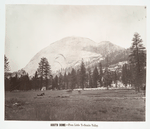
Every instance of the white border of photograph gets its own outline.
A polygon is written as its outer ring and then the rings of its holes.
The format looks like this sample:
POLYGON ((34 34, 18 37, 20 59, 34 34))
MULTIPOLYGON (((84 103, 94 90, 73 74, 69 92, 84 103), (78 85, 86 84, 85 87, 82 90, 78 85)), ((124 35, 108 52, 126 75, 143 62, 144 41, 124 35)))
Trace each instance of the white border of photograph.
MULTIPOLYGON (((93 128, 108 129, 112 128, 117 129, 148 129, 150 126, 150 115, 147 114, 150 114, 150 106, 149 93, 150 89, 149 86, 149 79, 148 77, 150 76, 149 71, 150 73, 149 68, 147 67, 147 75, 146 104, 146 121, 144 122, 110 122, 104 121, 106 122, 101 122, 95 121, 97 122, 79 121, 30 121, 5 121, 4 118, 4 64, 4 53, 5 33, 5 4, 49 4, 68 5, 122 5, 147 6, 147 39, 146 43, 147 49, 147 66, 148 66, 149 66, 149 57, 150 51, 149 53, 150 47, 150 38, 149 36, 150 32, 149 28, 150 28, 149 22, 150 24, 149 12, 150 14, 150 1, 148 0, 98 0, 50 0, 5 0, 7 1, 1 0, 0 3, 0 104, 1 102, 0 111, 0 128, 5 129, 31 129, 29 128, 35 129, 33 128, 39 129, 44 128, 42 129, 58 128, 50 126, 51 123, 55 123, 60 124, 58 123, 63 123, 70 124, 68 123, 77 124, 95 124, 99 126, 97 127, 93 127, 93 128)), ((60 128, 77 128, 76 126, 70 127, 72 126, 67 126, 65 127, 57 127, 60 128)), ((92 127, 81 127, 81 126, 78 128, 90 128, 92 127)))

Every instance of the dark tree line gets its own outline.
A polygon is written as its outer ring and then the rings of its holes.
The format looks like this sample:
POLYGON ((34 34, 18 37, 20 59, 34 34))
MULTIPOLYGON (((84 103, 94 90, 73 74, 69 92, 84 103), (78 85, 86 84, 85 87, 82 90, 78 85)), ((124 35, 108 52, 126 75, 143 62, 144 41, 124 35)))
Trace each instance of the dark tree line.
POLYGON ((96 88, 99 86, 104 86, 108 87, 109 82, 108 84, 107 82, 108 80, 103 81, 102 79, 104 76, 108 76, 103 71, 102 64, 100 63, 98 64, 98 68, 96 65, 94 69, 90 68, 90 67, 86 69, 83 59, 80 66, 80 69, 76 70, 73 67, 71 71, 72 72, 66 73, 66 71, 64 75, 63 76, 61 72, 60 74, 53 77, 51 74, 51 71, 50 66, 47 59, 42 57, 37 70, 32 78, 28 76, 28 72, 27 74, 24 70, 21 70, 21 77, 20 75, 19 77, 17 72, 13 77, 7 78, 5 80, 5 85, 6 91, 21 90, 25 91, 30 90, 40 90, 43 88, 41 87, 46 87, 47 91, 49 89, 56 89, 60 90, 65 89, 71 89, 80 88, 84 89, 85 87, 92 88, 96 88))
POLYGON ((80 69, 75 70, 73 67, 71 71, 72 72, 66 73, 66 71, 64 75, 63 76, 60 72, 59 76, 56 75, 53 79, 53 89, 60 89, 60 90, 64 89, 68 89, 83 88, 81 89, 88 88, 106 87, 111 87, 112 82, 116 83, 117 86, 117 81, 119 80, 119 76, 116 72, 115 70, 114 72, 107 70, 108 69, 103 70, 102 65, 100 62, 97 67, 96 65, 94 69, 89 68, 91 67, 85 68, 85 66, 83 60, 82 60, 81 64, 80 69))
POLYGON ((20 75, 22 76, 18 77, 17 72, 13 77, 7 78, 5 80, 5 89, 6 91, 21 90, 25 91, 30 90, 31 90, 32 86, 31 88, 31 80, 29 78, 28 74, 24 75, 20 75))
POLYGON ((47 59, 43 57, 42 59, 41 57, 41 60, 39 64, 39 66, 37 70, 32 78, 29 77, 28 73, 27 73, 23 70, 21 70, 12 75, 12 74, 7 73, 8 69, 7 67, 9 67, 8 65, 9 63, 7 58, 5 56, 5 89, 6 91, 21 90, 25 91, 32 90, 41 90, 42 87, 46 87, 46 89, 50 88, 48 86, 52 85, 51 76, 50 72, 51 74, 50 66, 47 59))

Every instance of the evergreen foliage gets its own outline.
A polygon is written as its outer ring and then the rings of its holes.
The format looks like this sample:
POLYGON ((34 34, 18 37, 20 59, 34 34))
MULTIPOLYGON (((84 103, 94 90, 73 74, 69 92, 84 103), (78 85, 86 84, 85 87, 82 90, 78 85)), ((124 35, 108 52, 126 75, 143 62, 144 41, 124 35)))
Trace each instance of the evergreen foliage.
POLYGON ((11 77, 10 80, 10 91, 17 90, 18 86, 17 88, 18 84, 18 78, 16 73, 15 77, 11 77))
POLYGON ((66 73, 65 71, 64 78, 64 85, 65 89, 68 89, 68 78, 66 73))
POLYGON ((91 68, 89 67, 87 68, 88 74, 88 87, 91 88, 93 87, 93 83, 92 78, 91 68))
POLYGON ((54 79, 54 87, 57 89, 59 89, 58 84, 58 76, 56 75, 54 79))
POLYGON ((60 72, 58 80, 59 84, 59 85, 58 89, 63 89, 63 76, 60 72))
POLYGON ((97 88, 97 82, 99 78, 98 73, 97 67, 96 66, 93 72, 93 87, 96 88, 97 88))
POLYGON ((71 75, 70 80, 71 78, 71 89, 74 89, 76 86, 76 72, 74 68, 72 68, 71 75))
POLYGON ((80 73, 80 69, 78 69, 76 73, 76 75, 77 87, 80 88, 79 86, 81 86, 81 82, 80 73))
POLYGON ((99 66, 99 78, 100 86, 103 86, 102 80, 103 74, 102 65, 100 61, 99 66))
POLYGON ((114 71, 114 75, 113 80, 115 84, 116 88, 117 87, 117 83, 119 79, 117 71, 114 71))
POLYGON ((86 69, 84 63, 82 58, 82 60, 80 70, 80 80, 82 89, 84 89, 86 78, 86 69))
POLYGON ((4 68, 5 72, 9 71, 10 70, 8 58, 4 55, 4 68))
POLYGON ((50 78, 50 76, 51 72, 49 63, 47 59, 48 58, 43 57, 42 59, 41 57, 41 60, 39 64, 39 66, 37 70, 39 76, 41 80, 41 83, 40 88, 42 88, 42 86, 46 86, 46 90, 48 87, 48 78, 50 78))
POLYGON ((128 83, 128 75, 127 64, 124 64, 122 68, 122 82, 126 87, 128 83))
POLYGON ((145 79, 144 79, 146 75, 145 76, 146 72, 146 50, 142 43, 143 42, 138 33, 135 33, 133 38, 132 40, 133 42, 131 48, 130 47, 131 52, 129 56, 129 62, 132 66, 133 70, 133 75, 134 73, 133 80, 135 81, 133 81, 135 88, 135 90, 139 92, 141 87, 142 87, 142 83, 143 83, 145 79))
POLYGON ((103 81, 105 88, 106 86, 108 90, 110 86, 111 86, 112 82, 112 73, 107 69, 109 68, 106 68, 104 73, 103 76, 103 81))
POLYGON ((36 90, 40 90, 40 85, 37 71, 36 71, 34 76, 33 77, 31 81, 32 83, 32 89, 36 90))

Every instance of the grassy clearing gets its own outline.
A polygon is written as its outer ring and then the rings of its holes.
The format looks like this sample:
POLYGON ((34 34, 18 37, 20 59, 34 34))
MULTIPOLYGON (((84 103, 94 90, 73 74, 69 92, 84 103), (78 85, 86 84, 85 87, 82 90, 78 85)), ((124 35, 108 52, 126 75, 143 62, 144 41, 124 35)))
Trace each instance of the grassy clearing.
POLYGON ((44 92, 39 91, 17 92, 7 92, 5 95, 5 120, 27 120, 56 121, 145 121, 145 99, 142 93, 136 94, 134 90, 107 90, 81 91, 80 95, 77 90, 71 93, 69 93, 64 90, 62 91, 44 91, 45 95, 43 96, 38 96, 36 95, 44 92))

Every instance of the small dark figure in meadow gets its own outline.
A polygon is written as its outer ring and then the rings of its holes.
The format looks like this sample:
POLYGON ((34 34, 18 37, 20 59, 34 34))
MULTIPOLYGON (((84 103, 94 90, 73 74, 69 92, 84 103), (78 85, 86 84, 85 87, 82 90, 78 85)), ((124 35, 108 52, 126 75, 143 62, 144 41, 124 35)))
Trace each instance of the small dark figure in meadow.
POLYGON ((37 94, 37 96, 44 96, 46 94, 44 93, 40 93, 42 94, 37 94))
POLYGON ((78 90, 78 93, 81 94, 81 90, 78 90))

